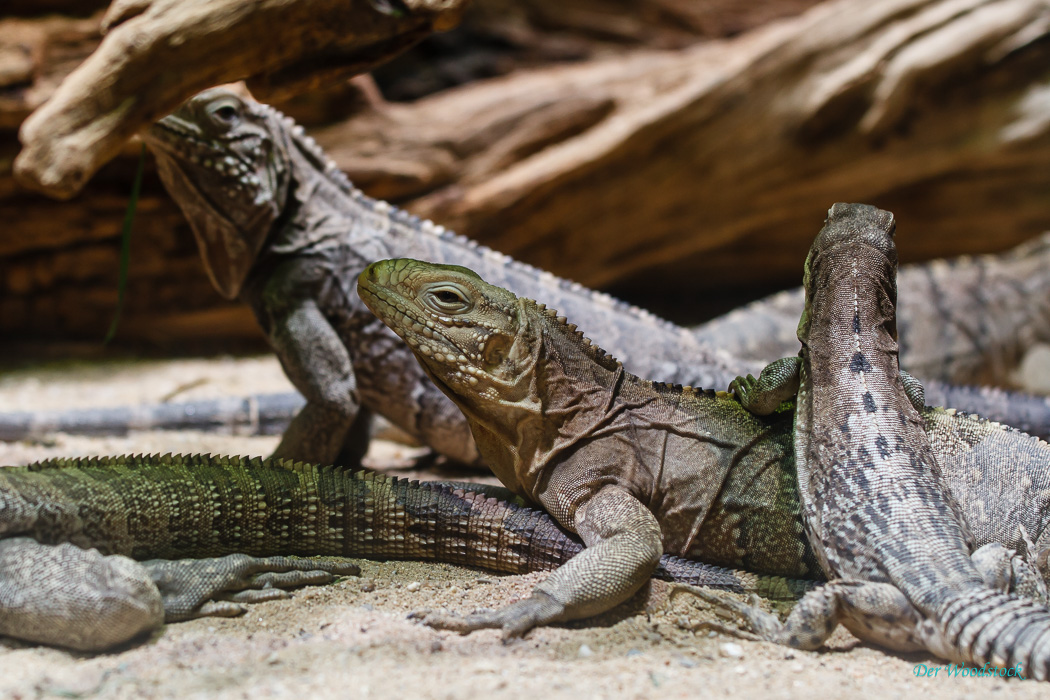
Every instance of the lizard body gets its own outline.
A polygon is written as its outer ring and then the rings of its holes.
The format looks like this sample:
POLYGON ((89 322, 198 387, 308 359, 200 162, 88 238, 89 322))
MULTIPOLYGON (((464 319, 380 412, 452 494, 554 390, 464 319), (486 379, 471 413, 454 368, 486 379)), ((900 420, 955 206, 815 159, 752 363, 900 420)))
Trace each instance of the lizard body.
POLYGON ((863 639, 901 650, 924 649, 949 660, 1021 668, 1025 675, 1045 680, 1050 676, 1050 614, 1045 605, 1000 591, 988 583, 1002 578, 995 568, 985 569, 985 552, 976 549, 967 516, 971 505, 949 490, 942 466, 920 415, 922 401, 899 369, 895 311, 897 259, 893 215, 867 205, 835 204, 811 249, 805 267, 806 304, 797 330, 802 347, 799 357, 773 363, 756 382, 751 377, 734 383, 743 403, 764 409, 784 398, 796 396, 794 439, 799 490, 807 536, 831 583, 807 595, 782 625, 764 613, 755 613, 755 626, 765 638, 802 648, 818 648, 839 621, 863 639))
MULTIPOLYGON (((388 257, 413 257, 463 265, 525 297, 541 298, 584 324, 590 334, 635 373, 693 386, 725 386, 741 372, 760 370, 761 365, 742 362, 701 341, 693 333, 646 312, 494 252, 359 192, 298 126, 273 109, 219 88, 203 92, 151 128, 143 137, 156 156, 161 179, 190 222, 208 272, 221 294, 248 302, 292 382, 307 401, 286 432, 274 455, 314 462, 351 461, 366 448, 368 413, 379 413, 420 442, 457 461, 477 464, 479 459, 468 425, 450 402, 428 382, 407 349, 363 307, 353 290, 356 278, 369 262, 388 257)), ((984 394, 970 394, 975 403, 954 405, 978 411, 989 405, 984 394)), ((1005 402, 1006 414, 984 414, 1009 420, 1012 404, 1005 402)))
MULTIPOLYGON (((138 456, 50 460, 25 467, 0 468, 0 635, 93 651, 125 641, 162 623, 207 614, 231 615, 244 611, 236 602, 254 602, 282 595, 281 587, 330 581, 333 573, 353 573, 357 568, 342 560, 289 559, 292 555, 440 561, 511 573, 555 569, 583 548, 542 512, 500 501, 476 492, 382 476, 369 471, 279 461, 205 455, 138 456)), ((664 556, 659 574, 669 579, 778 597, 797 597, 808 585, 664 556)))
MULTIPOLYGON (((643 583, 661 551, 761 572, 813 577, 819 569, 804 533, 795 474, 791 410, 781 410, 768 417, 753 416, 729 394, 651 382, 630 374, 555 312, 486 282, 466 268, 392 259, 372 264, 361 276, 358 288, 366 304, 405 340, 435 383, 463 409, 483 457, 506 486, 545 507, 564 527, 579 534, 588 548, 539 586, 531 597, 495 613, 459 618, 433 617, 433 624, 461 630, 498 626, 511 636, 538 624, 583 617, 618 603, 643 583)), ((1050 444, 998 424, 950 410, 924 409, 925 427, 945 468, 947 483, 967 510, 975 514, 973 529, 978 541, 1019 550, 1025 545, 1018 526, 1024 525, 1042 551, 1050 542, 1050 444)))
POLYGON ((699 344, 690 332, 642 310, 518 262, 361 193, 292 121, 271 108, 219 88, 200 94, 150 129, 144 138, 156 156, 162 180, 191 223, 209 273, 217 288, 228 298, 238 296, 252 307, 291 381, 306 398, 306 406, 294 420, 274 455, 314 462, 332 462, 348 441, 350 453, 364 450, 364 430, 351 429, 362 407, 382 414, 419 441, 456 460, 472 464, 478 458, 468 428, 452 404, 426 380, 407 349, 361 304, 354 290, 357 276, 372 260, 406 255, 468 265, 523 293, 551 298, 569 312, 589 319, 604 341, 637 370, 678 381, 710 384, 731 374, 726 356, 699 344))

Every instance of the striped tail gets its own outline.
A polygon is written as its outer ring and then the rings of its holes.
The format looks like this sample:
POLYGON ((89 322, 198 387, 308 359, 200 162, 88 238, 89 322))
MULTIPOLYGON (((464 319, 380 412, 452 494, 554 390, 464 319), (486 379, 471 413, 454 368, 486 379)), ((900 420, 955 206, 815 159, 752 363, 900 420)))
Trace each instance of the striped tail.
POLYGON ((671 555, 664 555, 653 574, 654 578, 708 588, 712 588, 739 593, 753 593, 772 601, 798 601, 805 593, 825 582, 788 578, 720 567, 671 555))
MULTIPOLYGON (((169 454, 50 460, 25 467, 0 468, 0 536, 26 535, 45 543, 68 542, 108 554, 124 554, 140 560, 216 557, 238 552, 256 556, 315 555, 446 562, 511 574, 553 570, 583 550, 583 543, 565 531, 545 512, 439 484, 388 477, 368 470, 241 457, 169 454)), ((756 593, 772 599, 796 599, 809 583, 733 570, 671 556, 663 557, 657 576, 695 585, 756 593)))
POLYGON ((931 651, 946 658, 977 665, 986 668, 989 664, 998 668, 989 671, 997 675, 1019 675, 1040 680, 1050 680, 1050 610, 1034 601, 988 589, 981 589, 952 597, 940 610, 935 621, 927 621, 924 632, 931 651))

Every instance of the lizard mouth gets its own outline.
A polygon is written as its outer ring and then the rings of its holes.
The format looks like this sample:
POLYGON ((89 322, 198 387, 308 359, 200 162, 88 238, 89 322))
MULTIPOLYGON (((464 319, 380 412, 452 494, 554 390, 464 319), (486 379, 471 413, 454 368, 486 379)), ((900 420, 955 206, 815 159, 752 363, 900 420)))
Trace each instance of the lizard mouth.
POLYGON ((143 134, 143 139, 152 146, 156 146, 173 155, 188 159, 208 155, 218 155, 220 149, 203 138, 200 133, 192 124, 172 115, 170 115, 158 121, 143 134))

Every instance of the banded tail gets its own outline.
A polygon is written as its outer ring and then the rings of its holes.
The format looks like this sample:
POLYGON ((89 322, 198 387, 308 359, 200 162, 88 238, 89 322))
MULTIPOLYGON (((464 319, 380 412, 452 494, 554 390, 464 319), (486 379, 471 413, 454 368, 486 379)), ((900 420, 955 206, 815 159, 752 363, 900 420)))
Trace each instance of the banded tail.
POLYGON ((923 632, 931 651, 946 658, 981 666, 992 664, 1002 669, 1018 667, 1023 676, 1040 680, 1050 680, 1050 610, 1034 601, 988 589, 978 589, 951 598, 940 610, 935 618, 925 622, 923 632))
MULTIPOLYGON (((24 467, 0 468, 0 537, 26 535, 45 543, 68 542, 108 554, 124 554, 140 560, 215 557, 239 552, 255 556, 333 556, 434 561, 477 567, 508 574, 553 570, 583 550, 582 542, 562 530, 547 513, 446 486, 389 477, 368 470, 242 457, 167 454, 48 460, 24 467)), ((811 583, 756 575, 665 555, 657 577, 782 599, 796 599, 811 583)))

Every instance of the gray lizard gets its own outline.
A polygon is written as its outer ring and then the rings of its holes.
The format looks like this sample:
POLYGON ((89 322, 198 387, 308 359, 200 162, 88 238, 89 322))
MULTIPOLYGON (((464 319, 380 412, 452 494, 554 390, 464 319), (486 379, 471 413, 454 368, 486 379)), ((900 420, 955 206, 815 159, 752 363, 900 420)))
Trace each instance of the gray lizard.
MULTIPOLYGON (((270 108, 219 87, 199 94, 143 135, 157 159, 160 177, 193 227, 209 275, 222 295, 240 298, 250 305, 293 384, 307 401, 284 435, 274 455, 323 463, 356 458, 366 448, 368 412, 376 412, 441 454, 466 463, 479 462, 468 426, 454 406, 425 378, 408 351, 359 301, 353 288, 357 276, 370 261, 399 255, 465 265, 492 281, 527 297, 542 298, 585 325, 596 341, 617 355, 631 372, 694 386, 725 386, 739 374, 762 369, 760 363, 743 363, 702 342, 691 332, 641 310, 508 258, 379 201, 363 196, 293 121, 270 108)), ((993 406, 985 393, 947 394, 945 404, 974 409, 1005 408, 1007 412, 983 414, 1007 420, 1026 417, 1010 413, 1017 403, 999 400, 993 406)), ((1046 426, 1050 432, 1050 407, 1042 401, 1046 426)))
POLYGON ((967 519, 973 505, 955 498, 942 471, 952 464, 940 461, 923 423, 921 389, 898 368, 895 223, 892 214, 867 205, 835 204, 811 249, 804 269, 805 306, 798 328, 801 353, 768 366, 757 381, 750 376, 733 383, 743 405, 769 413, 785 399, 796 399, 794 442, 799 489, 807 537, 831 582, 806 596, 783 624, 764 612, 750 615, 762 637, 807 650, 820 647, 839 621, 861 638, 900 650, 924 649, 949 660, 1020 668, 1029 677, 1050 680, 1050 612, 1045 605, 997 590, 987 582, 996 578, 975 546, 967 519))
POLYGON ((688 331, 644 311, 508 258, 362 194, 293 122, 270 107, 244 99, 229 90, 218 88, 200 94, 150 129, 144 137, 157 159, 160 176, 193 227, 209 275, 222 295, 241 298, 252 307, 287 375, 308 401, 284 435, 274 455, 324 463, 334 461, 345 445, 347 458, 362 452, 367 441, 366 421, 355 420, 373 410, 441 454, 469 464, 478 460, 469 430, 458 411, 423 375, 409 352, 361 303, 354 290, 357 275, 373 260, 406 254, 468 265, 525 294, 542 295, 593 324, 601 341, 616 349, 638 371, 686 382, 727 382, 739 372, 730 370, 727 358, 699 344, 688 331))
MULTIPOLYGON (((537 587, 532 596, 495 612, 464 617, 429 617, 431 624, 463 631, 496 626, 515 636, 538 624, 585 617, 623 601, 643 584, 662 552, 783 576, 814 577, 821 571, 803 531, 795 469, 791 410, 785 408, 767 417, 753 416, 731 395, 638 379, 553 311, 486 282, 466 268, 404 260, 377 261, 358 280, 364 302, 412 348, 429 377, 464 411, 482 455, 505 486, 547 510, 567 529, 578 533, 588 548, 537 587)), ((1025 558, 1006 551, 1027 549, 1022 527, 1035 539, 1034 550, 1045 551, 1050 541, 1050 444, 998 424, 951 410, 926 408, 925 426, 950 488, 969 516, 978 543, 989 547, 1017 585, 1045 589, 1025 558)))
MULTIPOLYGON (((342 557, 442 561, 509 573, 554 569, 579 552, 583 544, 559 528, 546 514, 485 496, 494 489, 470 484, 463 489, 387 477, 368 471, 267 460, 203 455, 140 456, 64 459, 0 469, 0 634, 82 650, 103 650, 169 622, 207 615, 227 616, 242 613, 243 604, 287 596, 283 588, 329 582, 335 574, 356 574, 359 568, 342 557), (292 556, 328 555, 340 559, 299 559, 292 556)), ((726 569, 664 556, 657 574, 664 578, 723 589, 754 592, 772 599, 796 599, 810 584, 726 569)))

